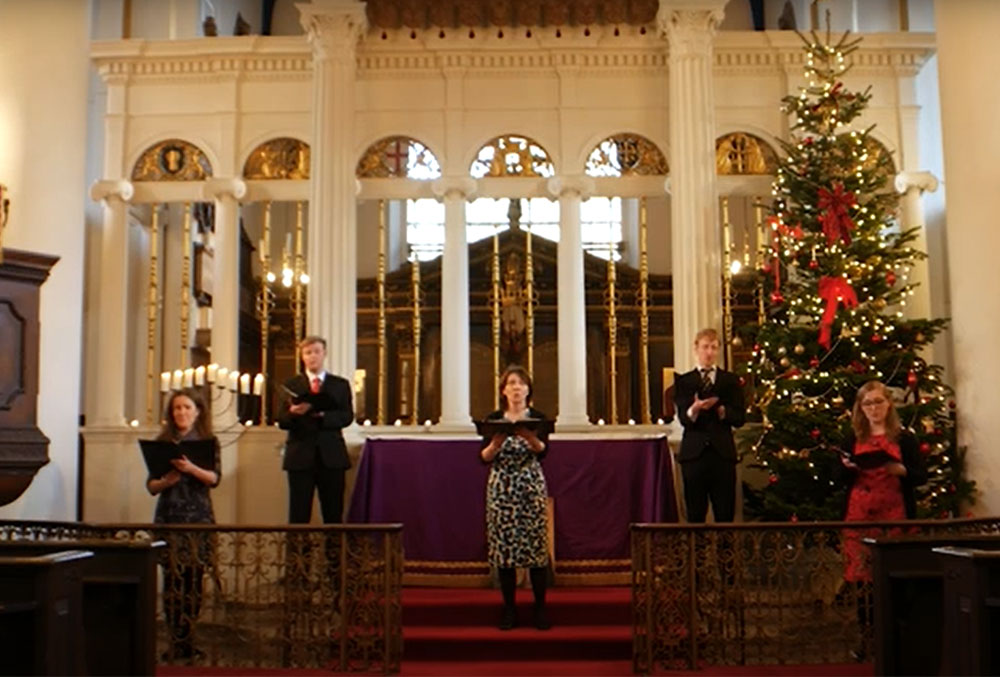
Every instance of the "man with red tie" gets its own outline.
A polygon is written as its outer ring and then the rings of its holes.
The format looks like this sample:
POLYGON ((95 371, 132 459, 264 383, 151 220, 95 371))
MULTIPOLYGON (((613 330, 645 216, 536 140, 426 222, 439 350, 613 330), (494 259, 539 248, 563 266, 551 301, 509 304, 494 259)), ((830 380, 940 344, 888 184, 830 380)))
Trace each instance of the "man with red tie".
POLYGON ((354 418, 350 383, 344 378, 327 373, 323 366, 326 354, 326 340, 317 336, 306 336, 298 346, 305 372, 287 380, 284 388, 288 396, 281 409, 278 425, 288 432, 284 453, 283 468, 287 473, 289 488, 289 523, 310 523, 314 491, 318 492, 324 524, 342 522, 345 471, 351 467, 341 429, 350 425, 354 418))

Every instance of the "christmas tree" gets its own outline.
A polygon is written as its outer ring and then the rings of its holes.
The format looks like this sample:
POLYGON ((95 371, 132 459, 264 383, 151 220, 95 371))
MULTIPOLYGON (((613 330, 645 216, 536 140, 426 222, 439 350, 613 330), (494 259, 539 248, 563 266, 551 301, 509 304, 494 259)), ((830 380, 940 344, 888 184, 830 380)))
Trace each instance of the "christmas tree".
POLYGON ((760 487, 746 487, 747 514, 765 520, 842 520, 846 490, 839 480, 839 449, 849 429, 856 390, 868 380, 880 380, 892 387, 903 426, 916 434, 931 479, 917 490, 919 516, 955 516, 973 498, 974 484, 964 478, 964 453, 956 446, 954 404, 940 366, 927 363, 921 353, 946 326, 947 320, 907 318, 905 305, 915 286, 907 281, 911 267, 926 256, 912 246, 917 230, 900 231, 896 223, 898 196, 886 185, 892 174, 892 160, 871 137, 872 129, 853 126, 870 102, 870 89, 853 93, 843 83, 850 55, 861 41, 846 34, 835 42, 813 35, 805 40, 807 86, 782 100, 784 109, 791 117, 791 141, 781 143, 785 153, 774 181, 758 288, 767 306, 766 321, 741 333, 753 353, 740 372, 753 389, 753 405, 758 422, 741 438, 754 466, 763 470, 767 479, 760 487))

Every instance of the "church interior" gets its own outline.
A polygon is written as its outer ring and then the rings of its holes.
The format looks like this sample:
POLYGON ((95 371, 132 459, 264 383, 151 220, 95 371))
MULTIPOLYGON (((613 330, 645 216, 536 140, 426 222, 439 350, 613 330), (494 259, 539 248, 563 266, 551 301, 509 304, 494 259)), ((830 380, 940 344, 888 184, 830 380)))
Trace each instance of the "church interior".
MULTIPOLYGON (((1000 671, 995 595, 987 599, 983 581, 997 581, 1000 462, 991 445, 1000 438, 993 214, 999 212, 1000 94, 983 75, 1000 70, 1000 6, 990 0, 0 0, 0 651, 18 653, 20 671, 195 674, 192 668, 288 668, 408 674, 643 674, 700 668, 816 675, 823 664, 848 674, 903 673, 938 664, 942 673, 1000 671), (918 495, 918 520, 882 521, 864 531, 794 506, 776 518, 753 499, 796 480, 763 461, 770 403, 790 401, 789 431, 814 412, 795 380, 813 351, 833 356, 854 318, 841 295, 836 344, 808 337, 761 347, 806 273, 777 269, 796 256, 830 261, 851 238, 804 247, 792 220, 780 221, 789 171, 806 173, 802 113, 787 113, 812 81, 810 42, 847 45, 838 88, 867 104, 830 137, 861 133, 856 172, 879 182, 876 196, 892 203, 886 233, 905 233, 919 254, 901 272, 902 299, 878 311, 902 324, 940 317, 904 370, 887 375, 901 410, 938 403, 940 412, 903 421, 917 430, 932 476, 918 495), (531 406, 555 421, 542 462, 552 631, 496 631, 497 570, 489 564, 484 502, 490 468, 474 423, 509 404, 501 375, 511 364, 530 374, 531 406), (342 429, 349 467, 341 524, 289 525, 283 420, 295 375, 304 373, 299 349, 305 337, 325 338, 325 370, 350 384, 352 421, 342 429), (687 520, 686 477, 677 458, 690 410, 674 407, 683 376, 699 366, 692 344, 706 327, 718 335, 718 368, 741 375, 749 422, 737 439, 735 522, 687 520), (218 445, 213 525, 154 526, 141 440, 157 439, 175 391, 193 388, 204 399, 218 445), (860 532, 875 580, 844 580, 844 560, 860 532), (40 620, 44 603, 69 598, 60 626, 40 620), (197 593, 170 594, 168 581, 195 572, 197 593), (116 640, 97 647, 84 625, 106 627, 116 640), (171 644, 171 623, 183 625, 195 646, 171 644)), ((824 431, 773 453, 801 469, 824 431)), ((853 399, 829 394, 838 415, 829 419, 840 431, 851 427, 853 399)), ((518 578, 518 603, 525 606, 532 582, 518 578)))

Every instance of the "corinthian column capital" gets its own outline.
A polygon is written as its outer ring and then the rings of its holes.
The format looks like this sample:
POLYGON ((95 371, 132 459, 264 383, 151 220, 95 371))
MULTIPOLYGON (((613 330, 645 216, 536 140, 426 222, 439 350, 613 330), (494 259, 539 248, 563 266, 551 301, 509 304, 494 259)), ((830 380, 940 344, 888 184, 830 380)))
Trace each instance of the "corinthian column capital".
POLYGON ((348 59, 353 60, 357 43, 364 35, 368 26, 364 3, 356 0, 313 0, 309 3, 296 3, 300 13, 300 21, 318 58, 323 59, 348 59))
POLYGON ((126 202, 130 201, 134 194, 134 187, 132 183, 125 179, 118 179, 116 180, 98 180, 93 183, 90 190, 90 196, 95 201, 107 201, 111 199, 116 199, 126 202))
POLYGON ((473 198, 477 191, 478 187, 476 180, 470 177, 445 177, 435 180, 431 185, 431 189, 434 195, 441 200, 447 200, 452 199, 469 201, 473 198))
POLYGON ((910 190, 914 188, 918 189, 921 193, 926 192, 934 192, 938 189, 939 182, 936 176, 932 173, 928 171, 904 171, 896 175, 894 179, 894 186, 896 191, 900 194, 905 194, 910 190))
POLYGON ((546 184, 546 188, 553 197, 557 199, 564 195, 577 194, 581 200, 587 201, 596 189, 596 185, 594 181, 591 177, 584 175, 577 175, 573 176, 558 176, 549 179, 546 184))
POLYGON ((233 177, 225 178, 218 177, 209 179, 204 182, 203 189, 203 196, 207 199, 217 199, 229 196, 237 200, 242 199, 247 193, 247 184, 240 178, 233 177))
POLYGON ((724 17, 724 8, 728 0, 660 0, 656 20, 660 35, 665 37, 669 40, 671 52, 675 54, 684 54, 705 53, 710 49, 715 32, 724 17))

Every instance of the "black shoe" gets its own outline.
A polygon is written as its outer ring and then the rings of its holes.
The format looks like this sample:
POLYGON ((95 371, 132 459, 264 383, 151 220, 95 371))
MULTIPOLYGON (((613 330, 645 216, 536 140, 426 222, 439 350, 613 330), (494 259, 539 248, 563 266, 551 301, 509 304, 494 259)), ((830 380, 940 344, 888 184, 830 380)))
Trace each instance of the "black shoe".
POLYGON ((517 626, 518 624, 516 609, 505 607, 502 614, 498 627, 501 630, 510 630, 517 626))
POLYGON ((546 630, 551 629, 552 625, 546 614, 544 607, 536 607, 534 611, 534 626, 539 630, 546 630))

